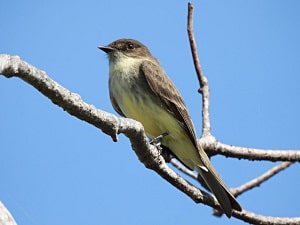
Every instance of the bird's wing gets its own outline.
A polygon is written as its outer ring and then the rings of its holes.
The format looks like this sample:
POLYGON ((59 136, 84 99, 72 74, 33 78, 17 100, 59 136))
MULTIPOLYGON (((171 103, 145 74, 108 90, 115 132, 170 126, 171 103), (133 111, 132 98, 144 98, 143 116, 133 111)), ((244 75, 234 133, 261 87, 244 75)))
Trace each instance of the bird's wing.
POLYGON ((171 114, 179 121, 181 125, 186 131, 193 143, 197 146, 197 142, 194 127, 187 109, 179 92, 173 83, 168 77, 163 70, 159 65, 147 60, 147 61, 143 62, 141 66, 141 70, 145 76, 146 80, 148 83, 151 89, 161 100, 163 104, 165 104, 171 114))
POLYGON ((180 94, 174 85, 161 68, 158 64, 155 64, 149 61, 146 61, 141 65, 141 69, 144 74, 147 81, 149 85, 152 90, 161 100, 167 107, 169 111, 173 114, 175 118, 179 120, 181 125, 186 131, 198 150, 200 158, 202 165, 198 165, 197 170, 201 175, 212 191, 220 203, 224 211, 229 218, 232 212, 232 208, 233 208, 239 211, 243 210, 235 198, 231 193, 222 180, 211 164, 208 157, 202 148, 198 145, 193 124, 191 120, 187 109, 180 94), (199 153, 203 152, 203 154, 199 153))

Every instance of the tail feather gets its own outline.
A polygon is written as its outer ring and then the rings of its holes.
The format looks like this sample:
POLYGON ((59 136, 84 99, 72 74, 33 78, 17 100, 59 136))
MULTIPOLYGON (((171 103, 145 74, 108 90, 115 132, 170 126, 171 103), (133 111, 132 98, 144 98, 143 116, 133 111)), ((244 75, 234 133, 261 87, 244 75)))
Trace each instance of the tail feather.
POLYGON ((215 196, 224 212, 226 216, 230 218, 232 214, 232 210, 234 209, 239 211, 243 210, 235 198, 220 178, 218 174, 216 173, 212 167, 207 168, 203 168, 203 166, 197 168, 197 170, 202 177, 209 188, 215 196))

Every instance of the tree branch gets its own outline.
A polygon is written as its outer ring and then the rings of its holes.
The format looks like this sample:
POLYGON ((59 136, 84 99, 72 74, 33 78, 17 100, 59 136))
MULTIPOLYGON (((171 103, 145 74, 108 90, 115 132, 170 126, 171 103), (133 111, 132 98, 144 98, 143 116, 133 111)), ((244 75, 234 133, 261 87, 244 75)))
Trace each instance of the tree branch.
POLYGON ((202 94, 202 135, 199 141, 204 150, 211 156, 215 154, 220 154, 231 157, 248 159, 253 160, 285 161, 300 161, 300 151, 286 151, 266 150, 262 150, 250 148, 246 148, 227 145, 219 142, 211 135, 210 131, 211 129, 209 113, 209 86, 207 78, 204 75, 201 68, 199 59, 197 51, 196 42, 194 37, 193 24, 193 10, 194 8, 192 3, 188 3, 188 23, 187 28, 188 34, 194 65, 199 82, 200 86, 200 91, 202 94))
POLYGON ((298 150, 266 150, 236 146, 224 144, 220 142, 216 141, 217 142, 211 143, 205 148, 209 153, 209 155, 221 154, 227 157, 231 157, 240 159, 257 160, 265 160, 274 162, 277 161, 283 161, 300 162, 300 151, 298 150))
MULTIPOLYGON (((218 203, 212 196, 189 183, 168 167, 164 159, 157 148, 149 144, 145 135, 143 126, 138 122, 131 119, 119 118, 107 112, 97 109, 92 105, 85 103, 78 94, 72 93, 48 77, 45 72, 41 71, 29 64, 23 61, 17 56, 13 57, 8 55, 0 55, 0 73, 8 78, 17 76, 34 87, 47 97, 55 104, 59 106, 72 115, 93 125, 112 137, 113 141, 117 141, 117 134, 124 133, 129 139, 133 148, 139 159, 146 167, 155 171, 162 177, 197 203, 202 203, 210 206, 216 209, 220 209, 218 203)), ((275 167, 261 176, 243 185, 235 190, 235 194, 237 195, 256 186, 290 165, 292 161, 300 161, 300 151, 285 151, 263 150, 233 146, 224 144, 217 141, 210 133, 209 102, 209 90, 208 81, 202 72, 197 52, 196 44, 193 31, 193 5, 189 2, 188 9, 188 32, 192 54, 196 71, 200 85, 200 91, 202 94, 202 111, 203 125, 202 136, 199 141, 205 150, 210 155, 221 154, 226 156, 254 160, 285 161, 289 161, 275 167)), ((241 212, 233 211, 233 216, 249 223, 260 224, 300 224, 300 218, 283 218, 258 215, 248 211, 244 210, 241 212)), ((172 159, 171 163, 190 176, 197 179, 196 175, 188 171, 183 168, 172 159)))
POLYGON ((93 125, 112 137, 114 141, 117 141, 117 134, 122 133, 126 135, 129 139, 135 152, 140 160, 146 167, 155 171, 162 177, 174 186, 186 194, 196 202, 199 203, 201 202, 215 208, 219 208, 218 204, 212 196, 198 189, 179 176, 167 166, 164 159, 160 154, 159 150, 148 142, 142 124, 134 120, 126 118, 119 118, 111 114, 95 108, 95 107, 84 102, 79 95, 71 92, 47 76, 45 72, 39 70, 33 66, 21 60, 18 56, 0 55, 0 74, 3 74, 6 78, 16 77, 20 78, 34 87, 55 104, 62 108, 70 114, 93 125))
POLYGON ((291 218, 287 217, 277 217, 265 216, 257 214, 244 210, 240 212, 236 211, 233 211, 233 216, 243 221, 251 224, 268 225, 299 225, 300 223, 300 218, 298 217, 291 218))
POLYGON ((231 192, 235 195, 233 196, 237 196, 251 189, 260 185, 264 182, 271 178, 271 177, 276 175, 276 174, 290 166, 290 165, 294 163, 290 162, 282 162, 281 164, 277 165, 260 176, 244 184, 239 187, 231 189, 231 192))
POLYGON ((180 171, 190 177, 195 180, 197 180, 197 175, 192 171, 186 167, 184 166, 174 158, 173 157, 170 161, 171 164, 180 171))
POLYGON ((8 210, 0 200, 0 225, 17 225, 17 224, 12 216, 8 210))
MULTIPOLYGON (((162 177, 197 203, 202 203, 219 210, 219 205, 213 197, 207 193, 200 190, 182 178, 167 166, 164 159, 160 154, 160 150, 149 144, 145 135, 143 127, 140 123, 131 119, 119 118, 111 114, 95 108, 95 107, 84 102, 79 95, 71 92, 60 85, 48 77, 45 72, 41 71, 29 64, 23 61, 18 56, 0 55, 0 73, 8 78, 13 77, 18 77, 30 84, 51 100, 55 104, 59 106, 72 115, 93 125, 112 137, 114 141, 117 141, 117 134, 123 133, 129 138, 133 148, 139 159, 146 167, 155 171, 162 177)), ((233 211, 233 216, 247 222, 259 224, 300 224, 300 218, 284 218, 261 216, 244 210, 240 212, 233 211)))
POLYGON ((200 63, 199 57, 198 56, 196 42, 194 37, 193 24, 193 10, 194 8, 192 3, 188 3, 188 23, 187 27, 189 40, 193 59, 196 72, 199 82, 200 86, 199 92, 202 94, 202 137, 210 136, 212 134, 210 133, 211 129, 209 111, 209 89, 208 80, 204 75, 201 68, 200 63))
MULTIPOLYGON (((260 176, 254 179, 253 179, 242 185, 240 187, 232 188, 231 189, 232 194, 236 197, 245 192, 255 187, 257 187, 261 185, 261 184, 277 174, 288 167, 294 163, 292 162, 283 162, 280 164, 275 166, 260 176)), ((170 159, 170 163, 180 171, 194 180, 199 181, 197 175, 192 171, 185 167, 179 162, 174 158, 170 159)))

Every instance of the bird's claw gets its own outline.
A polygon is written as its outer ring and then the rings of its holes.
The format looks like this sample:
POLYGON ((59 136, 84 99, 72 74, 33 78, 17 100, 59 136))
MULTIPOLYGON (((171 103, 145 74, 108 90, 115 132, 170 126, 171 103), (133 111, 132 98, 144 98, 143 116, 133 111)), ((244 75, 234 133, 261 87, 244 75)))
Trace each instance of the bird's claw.
POLYGON ((151 140, 150 139, 150 144, 154 145, 156 147, 161 150, 162 150, 162 149, 161 145, 162 141, 163 138, 169 134, 166 132, 165 132, 160 135, 156 137, 151 140))

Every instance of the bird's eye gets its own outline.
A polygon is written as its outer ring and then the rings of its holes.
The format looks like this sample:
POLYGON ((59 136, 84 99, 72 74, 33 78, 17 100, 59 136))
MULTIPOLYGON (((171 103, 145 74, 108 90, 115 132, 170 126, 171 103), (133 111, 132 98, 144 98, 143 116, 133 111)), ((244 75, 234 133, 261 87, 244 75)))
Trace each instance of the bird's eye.
POLYGON ((126 45, 127 50, 130 50, 135 48, 135 45, 132 43, 131 42, 127 43, 127 47, 126 45))

